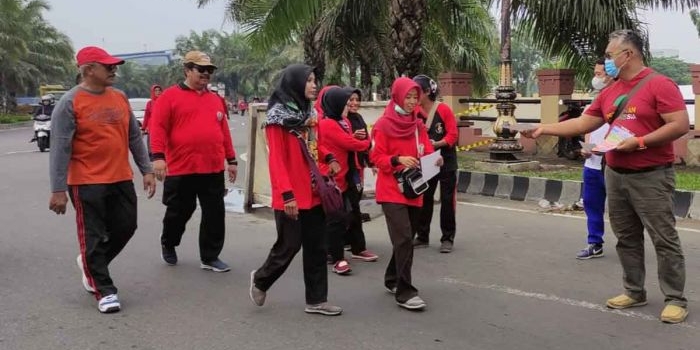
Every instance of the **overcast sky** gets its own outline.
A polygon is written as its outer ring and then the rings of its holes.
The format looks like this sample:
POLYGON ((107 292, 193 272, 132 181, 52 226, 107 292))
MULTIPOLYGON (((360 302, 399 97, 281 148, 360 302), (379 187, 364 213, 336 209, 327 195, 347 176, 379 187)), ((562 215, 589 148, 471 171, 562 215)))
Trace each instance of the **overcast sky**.
MULTIPOLYGON (((111 53, 116 54, 155 50, 173 49, 174 39, 179 35, 186 35, 191 31, 199 32, 209 29, 232 31, 233 25, 224 21, 224 7, 227 0, 218 0, 202 9, 198 9, 194 0, 48 0, 53 9, 45 15, 47 20, 70 37, 76 50, 83 46, 94 45, 102 46, 111 53)), ((651 49, 675 49, 679 51, 681 58, 689 62, 700 63, 700 39, 687 13, 669 11, 648 13, 643 14, 645 21, 649 24, 651 49)))

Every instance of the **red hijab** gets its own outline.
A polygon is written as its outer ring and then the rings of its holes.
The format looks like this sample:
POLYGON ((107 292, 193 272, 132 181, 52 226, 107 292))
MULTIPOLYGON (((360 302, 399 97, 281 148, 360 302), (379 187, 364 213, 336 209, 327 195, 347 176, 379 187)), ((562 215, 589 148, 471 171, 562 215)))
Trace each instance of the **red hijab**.
POLYGON ((401 115, 394 110, 397 105, 403 108, 404 101, 409 92, 414 89, 417 91, 419 100, 420 100, 421 90, 418 84, 411 79, 406 77, 400 77, 393 82, 391 90, 391 99, 384 111, 383 115, 379 118, 373 129, 377 129, 391 138, 404 138, 414 135, 416 128, 424 127, 422 122, 418 117, 419 107, 417 104, 412 112, 407 115, 401 115))

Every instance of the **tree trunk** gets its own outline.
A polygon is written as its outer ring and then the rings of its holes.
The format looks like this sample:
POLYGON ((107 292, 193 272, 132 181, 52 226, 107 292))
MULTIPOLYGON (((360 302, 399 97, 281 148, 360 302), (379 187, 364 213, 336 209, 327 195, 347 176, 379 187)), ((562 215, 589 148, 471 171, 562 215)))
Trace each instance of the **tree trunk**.
POLYGON ((326 69, 325 64, 325 52, 323 48, 323 42, 318 29, 320 25, 316 24, 304 31, 303 41, 304 49, 305 63, 313 67, 316 78, 319 85, 322 85, 326 69))
POLYGON ((360 87, 365 100, 371 100, 372 84, 372 68, 371 64, 369 60, 364 59, 362 54, 360 54, 359 62, 360 68, 360 72, 361 76, 360 77, 361 85, 360 87))
POLYGON ((358 64, 356 59, 352 58, 348 60, 349 76, 349 82, 351 87, 356 87, 357 85, 357 74, 358 64))
POLYGON ((394 63, 399 75, 404 75, 413 76, 419 74, 423 55, 421 47, 423 25, 427 22, 427 0, 391 0, 390 7, 390 25, 391 29, 390 34, 391 41, 395 45, 393 54, 395 62, 394 63))

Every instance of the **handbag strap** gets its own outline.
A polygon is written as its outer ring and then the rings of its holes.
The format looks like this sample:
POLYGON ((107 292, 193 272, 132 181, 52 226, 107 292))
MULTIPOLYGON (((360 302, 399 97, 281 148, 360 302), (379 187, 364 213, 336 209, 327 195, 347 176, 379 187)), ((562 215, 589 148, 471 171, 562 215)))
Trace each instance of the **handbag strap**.
POLYGON ((321 181, 322 177, 320 170, 317 165, 316 162, 311 155, 301 133, 298 130, 292 129, 289 132, 295 136, 298 140, 303 153, 305 154, 305 157, 310 169, 312 174, 316 179, 316 181, 321 181))
POLYGON ((426 121, 426 126, 429 130, 431 128, 433 120, 435 116, 438 105, 442 102, 435 101, 428 114, 428 117, 426 121))
POLYGON ((660 75, 656 72, 652 72, 636 84, 628 94, 622 95, 617 98, 622 98, 616 109, 614 113, 608 121, 611 126, 613 123, 620 115, 624 110, 631 99, 643 86, 655 76, 660 75))

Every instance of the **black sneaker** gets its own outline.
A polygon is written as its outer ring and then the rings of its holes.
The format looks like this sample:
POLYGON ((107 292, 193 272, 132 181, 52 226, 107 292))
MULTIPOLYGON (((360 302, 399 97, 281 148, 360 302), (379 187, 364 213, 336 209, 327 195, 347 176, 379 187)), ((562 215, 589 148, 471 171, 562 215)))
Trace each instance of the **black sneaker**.
POLYGON ((222 261, 218 259, 208 262, 202 262, 200 266, 200 268, 204 269, 205 270, 210 270, 216 272, 226 272, 230 271, 230 267, 225 263, 222 261))
POLYGON ((175 248, 176 247, 168 247, 164 245, 162 245, 162 249, 161 256, 165 263, 170 266, 174 266, 176 265, 178 260, 177 255, 175 248))
POLYGON ((603 249, 603 245, 601 244, 589 244, 586 248, 578 252, 576 258, 580 260, 585 260, 593 258, 603 257, 604 256, 603 249))

